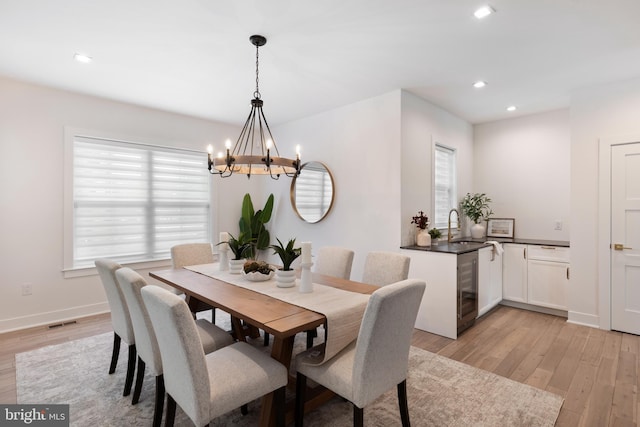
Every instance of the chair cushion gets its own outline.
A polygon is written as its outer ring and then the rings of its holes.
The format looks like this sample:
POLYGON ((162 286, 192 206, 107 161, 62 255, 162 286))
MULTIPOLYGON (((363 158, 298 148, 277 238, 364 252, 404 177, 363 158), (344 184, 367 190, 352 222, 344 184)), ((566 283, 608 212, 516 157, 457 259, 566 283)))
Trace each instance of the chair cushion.
POLYGON ((261 351, 244 342, 237 342, 205 356, 211 388, 210 405, 210 420, 286 385, 288 381, 288 373, 286 368, 280 363, 261 351))
POLYGON ((230 334, 219 327, 204 319, 199 319, 195 321, 205 354, 211 353, 216 350, 234 343, 234 340, 230 334))
POLYGON ((353 395, 352 378, 354 363, 354 359, 356 352, 356 340, 328 361, 321 365, 317 365, 317 358, 314 359, 312 355, 319 347, 314 347, 297 355, 295 360, 297 371, 303 374, 314 381, 328 388, 349 401, 353 401, 353 395), (307 360, 316 364, 306 364, 307 360))

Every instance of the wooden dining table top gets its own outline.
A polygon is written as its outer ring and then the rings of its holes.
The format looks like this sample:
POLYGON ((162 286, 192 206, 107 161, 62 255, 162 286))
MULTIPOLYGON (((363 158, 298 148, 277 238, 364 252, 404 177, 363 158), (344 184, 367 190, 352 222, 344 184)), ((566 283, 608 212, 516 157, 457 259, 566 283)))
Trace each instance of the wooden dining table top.
MULTIPOLYGON (((240 287, 215 278, 186 269, 168 269, 150 272, 149 276, 183 292, 188 296, 222 310, 239 319, 272 335, 274 339, 271 356, 288 367, 291 363, 294 337, 297 333, 311 330, 325 323, 326 319, 324 315, 245 288, 240 287)), ((313 273, 312 280, 314 284, 328 286, 352 292, 371 295, 378 287, 376 286, 339 278, 313 273)), ((273 417, 273 397, 269 395, 263 401, 260 425, 272 425, 273 417)))

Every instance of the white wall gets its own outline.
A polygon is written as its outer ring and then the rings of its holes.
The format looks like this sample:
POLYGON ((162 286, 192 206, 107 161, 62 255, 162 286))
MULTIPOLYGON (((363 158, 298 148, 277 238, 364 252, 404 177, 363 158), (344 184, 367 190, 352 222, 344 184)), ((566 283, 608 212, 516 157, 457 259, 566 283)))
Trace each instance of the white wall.
POLYGON ((608 251, 604 251, 605 255, 599 256, 598 247, 608 246, 610 241, 598 241, 598 227, 608 227, 608 224, 601 224, 597 213, 601 205, 606 211, 609 202, 605 197, 599 196, 598 177, 598 149, 599 140, 627 135, 640 135, 640 78, 630 80, 576 90, 572 95, 571 106, 571 222, 574 231, 571 238, 571 265, 572 273, 569 297, 569 320, 606 328, 609 323, 607 298, 600 294, 609 292, 609 277, 599 278, 603 266, 608 266, 608 251))
MULTIPOLYGON (((28 84, 0 77, 0 222, 2 229, 0 248, 2 271, 0 278, 0 332, 34 325, 54 322, 107 310, 106 298, 97 275, 63 279, 63 131, 66 126, 109 132, 120 136, 125 135, 133 139, 152 140, 168 145, 205 150, 207 143, 218 143, 229 137, 234 138, 239 132, 239 127, 222 124, 28 84), (33 295, 21 296, 22 283, 31 283, 33 295)), ((243 193, 247 187, 246 178, 215 186, 219 187, 218 195, 243 193)), ((219 228, 226 228, 237 220, 221 215, 219 228)), ((238 207, 241 201, 234 198, 224 208, 238 207)))
POLYGON ((270 226, 273 242, 277 236, 282 241, 295 237, 297 242, 311 241, 314 254, 320 246, 337 245, 352 248, 356 253, 351 277, 357 280, 361 276, 366 252, 374 250, 398 251, 400 244, 400 91, 394 91, 386 94, 275 127, 273 133, 281 153, 293 153, 296 143, 301 145, 302 161, 321 161, 329 168, 335 179, 335 200, 332 210, 324 220, 315 224, 307 224, 297 217, 290 205, 290 187, 289 178, 282 178, 278 181, 263 180, 264 191, 275 195, 274 223, 270 226))
POLYGON ((569 109, 564 109, 544 113, 475 125, 474 130, 474 173, 473 192, 486 193, 492 200, 491 206, 496 218, 515 218, 515 236, 521 238, 560 240, 569 241, 570 231, 570 163, 571 143, 569 109), (554 230, 556 220, 562 221, 562 231, 554 230))
POLYGON ((402 166, 400 171, 402 176, 402 203, 401 207, 402 233, 402 245, 414 244, 417 227, 411 223, 411 218, 421 210, 425 212, 433 225, 433 147, 436 142, 456 149, 457 169, 457 184, 458 200, 473 189, 473 154, 474 150, 471 124, 432 104, 403 90, 402 95, 402 166))

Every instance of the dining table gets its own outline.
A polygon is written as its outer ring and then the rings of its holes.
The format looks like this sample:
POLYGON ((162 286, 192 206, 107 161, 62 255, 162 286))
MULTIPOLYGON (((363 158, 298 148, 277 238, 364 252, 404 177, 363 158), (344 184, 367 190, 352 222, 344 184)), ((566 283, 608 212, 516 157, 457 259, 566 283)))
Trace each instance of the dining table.
MULTIPOLYGON (((289 369, 291 365, 295 337, 298 333, 312 330, 324 324, 327 335, 338 328, 335 322, 333 329, 328 325, 327 315, 317 310, 309 309, 264 292, 260 284, 239 286, 241 278, 223 274, 214 274, 220 268, 215 264, 154 271, 148 273, 151 277, 184 293, 191 306, 203 302, 231 314, 233 332, 237 339, 246 340, 247 326, 254 330, 261 329, 273 337, 271 356, 289 369)), ((356 299, 362 299, 356 295, 367 296, 373 293, 379 287, 350 280, 312 273, 312 283, 317 291, 327 291, 326 287, 353 294, 356 299)), ((262 400, 260 419, 260 426, 273 426, 275 419, 275 411, 273 394, 267 394, 262 400)), ((308 398, 305 404, 305 412, 310 411, 331 398, 332 393, 320 386, 306 394, 308 398)), ((293 407, 288 405, 286 419, 288 424, 293 421, 293 407)), ((289 387, 295 389, 295 379, 290 376, 289 387)), ((314 300, 314 294, 307 299, 314 300)))

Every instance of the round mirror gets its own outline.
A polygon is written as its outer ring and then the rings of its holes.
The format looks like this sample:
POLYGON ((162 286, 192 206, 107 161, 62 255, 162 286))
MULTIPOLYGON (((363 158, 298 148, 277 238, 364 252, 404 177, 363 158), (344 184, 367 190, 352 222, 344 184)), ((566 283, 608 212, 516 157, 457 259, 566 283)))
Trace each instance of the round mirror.
POLYGON ((316 223, 322 220, 330 212, 334 199, 334 184, 333 177, 327 167, 323 163, 314 161, 306 163, 301 166, 300 174, 292 180, 290 196, 292 206, 297 215, 303 220, 309 223, 316 223))

